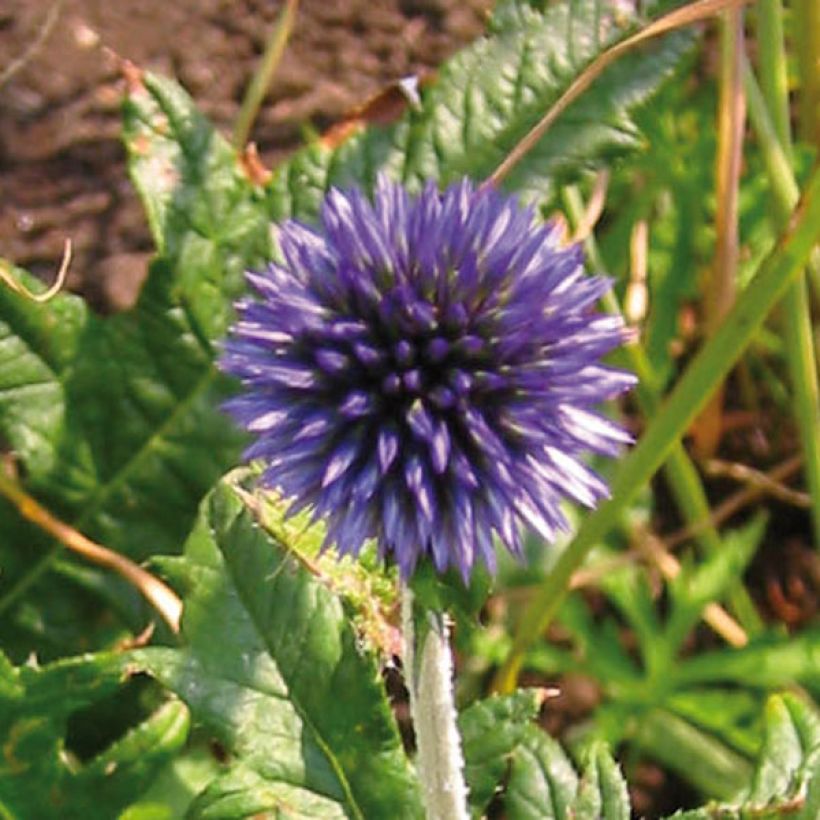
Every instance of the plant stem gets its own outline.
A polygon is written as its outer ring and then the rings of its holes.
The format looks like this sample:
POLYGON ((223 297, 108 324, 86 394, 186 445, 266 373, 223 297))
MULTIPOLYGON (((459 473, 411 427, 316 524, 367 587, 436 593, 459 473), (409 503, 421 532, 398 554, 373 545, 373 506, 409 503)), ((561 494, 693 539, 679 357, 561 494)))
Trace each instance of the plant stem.
MULTIPOLYGON (((738 257, 739 190, 746 106, 742 82, 743 50, 743 9, 733 9, 724 13, 720 21, 720 67, 716 170, 715 253, 704 295, 705 319, 704 328, 706 337, 712 336, 735 301, 738 257)), ((701 458, 713 456, 720 442, 723 424, 723 385, 716 391, 695 422, 692 432, 694 450, 701 458)))
POLYGON ((273 76, 280 62, 292 30, 298 5, 298 0, 287 0, 268 41, 262 60, 247 89, 234 127, 233 146, 240 151, 247 141, 254 121, 258 113, 273 76))
POLYGON ((496 679, 496 688, 506 692, 512 689, 527 648, 540 636, 558 610, 567 593, 572 574, 582 564, 590 550, 618 521, 625 507, 653 476, 721 380, 737 360, 768 313, 802 269, 820 235, 820 170, 816 170, 807 187, 803 202, 789 221, 789 229, 766 258, 723 324, 694 359, 637 445, 625 459, 613 482, 611 498, 585 519, 574 539, 564 550, 525 613, 515 636, 511 653, 496 679))
POLYGON ((782 145, 786 146, 790 141, 790 126, 787 69, 784 41, 783 21, 783 10, 781 0, 758 0, 756 7, 757 21, 757 46, 760 66, 761 86, 776 134, 782 145))
MULTIPOLYGON (((749 118, 757 138, 774 199, 774 207, 785 218, 791 211, 799 196, 799 190, 786 153, 780 142, 777 130, 757 81, 747 61, 744 61, 744 82, 747 98, 749 118)), ((811 285, 816 300, 820 305, 820 253, 815 252, 808 264, 811 285)))
POLYGON ((404 637, 404 668, 417 744, 417 765, 428 820, 469 820, 466 799, 467 791, 463 775, 464 764, 453 693, 453 668, 446 614, 441 612, 416 610, 413 603, 414 596, 409 587, 403 584, 401 591, 402 626, 404 637))
MULTIPOLYGON (((789 287, 782 304, 784 342, 794 398, 794 413, 800 435, 805 475, 811 499, 811 513, 815 543, 820 550, 820 393, 806 277, 802 275, 789 287)), ((782 16, 783 11, 779 0, 760 0, 758 7, 758 34, 762 75, 765 79, 760 96, 751 70, 746 66, 746 85, 755 97, 755 122, 761 123, 757 130, 757 136, 766 153, 771 153, 771 143, 778 145, 787 160, 792 155, 791 132, 788 117, 783 118, 783 110, 788 111, 788 96, 785 84, 772 81, 771 77, 786 76, 785 49, 782 39, 782 27, 766 25, 774 18, 782 16), (773 124, 770 129, 761 124, 767 120, 773 124)), ((784 193, 777 192, 774 198, 774 224, 778 229, 783 227, 794 204, 796 190, 785 181, 781 185, 784 193)))
POLYGON ((800 76, 799 111, 799 136, 807 142, 816 146, 820 145, 820 71, 817 66, 820 59, 820 3, 816 0, 795 0, 793 7, 793 32, 795 37, 798 71, 800 76))

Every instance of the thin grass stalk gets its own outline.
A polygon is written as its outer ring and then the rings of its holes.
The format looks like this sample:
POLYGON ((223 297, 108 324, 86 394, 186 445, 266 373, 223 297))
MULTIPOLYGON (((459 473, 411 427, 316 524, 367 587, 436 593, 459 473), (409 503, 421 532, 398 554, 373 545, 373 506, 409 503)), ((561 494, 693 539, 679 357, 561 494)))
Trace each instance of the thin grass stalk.
MULTIPOLYGON (((755 132, 775 202, 774 206, 784 218, 790 213, 799 196, 799 189, 787 155, 780 143, 774 123, 769 114, 762 92, 747 60, 744 60, 744 79, 750 123, 755 132)), ((809 280, 816 301, 820 305, 820 254, 816 249, 808 263, 809 280)))
POLYGON ((800 80, 800 92, 798 96, 798 131, 800 138, 820 148, 820 2, 816 0, 795 0, 792 10, 793 20, 793 31, 796 44, 797 63, 800 80))
POLYGON ((295 21, 299 0, 287 0, 272 31, 260 64, 247 89, 234 127, 233 145, 239 151, 245 146, 265 95, 269 88, 272 79, 280 63, 295 21))
MULTIPOLYGON (((712 512, 698 471, 681 442, 676 440, 663 467, 665 477, 677 506, 685 521, 696 533, 694 539, 706 554, 712 554, 721 549, 722 543, 716 528, 710 523, 712 512)), ((627 367, 638 376, 639 384, 633 392, 644 420, 651 420, 659 413, 662 401, 657 388, 655 374, 644 348, 637 340, 623 347, 619 354, 627 367)), ((733 612, 748 634, 757 634, 762 629, 762 621, 750 596, 741 582, 730 587, 727 598, 733 612)), ((576 222, 584 210, 581 195, 575 186, 564 188, 564 199, 570 218, 576 222)), ((600 271, 606 270, 594 237, 591 232, 585 241, 586 254, 594 268, 600 271)), ((602 305, 607 312, 617 314, 622 313, 617 298, 611 290, 602 299, 602 305)))
MULTIPOLYGON (((705 313, 705 333, 708 338, 714 334, 735 301, 739 248, 739 187, 745 117, 745 96, 743 92, 742 73, 744 38, 742 9, 732 9, 723 14, 720 23, 720 69, 716 169, 715 254, 704 297, 705 313)), ((693 430, 693 444, 700 457, 713 456, 719 444, 722 431, 724 386, 720 386, 695 423, 693 430)))
MULTIPOLYGON (((808 290, 805 276, 801 275, 789 288, 782 304, 784 342, 794 400, 794 412, 799 432, 806 480, 811 500, 811 515, 815 544, 820 550, 820 395, 808 290)), ((762 120, 764 111, 771 121, 771 128, 764 127, 757 129, 757 137, 766 152, 771 153, 770 142, 775 141, 787 159, 792 155, 791 129, 788 117, 783 120, 783 110, 788 111, 788 93, 785 84, 771 81, 770 76, 784 75, 786 70, 782 27, 765 25, 784 13, 779 0, 760 0, 758 7, 758 35, 761 77, 766 78, 761 84, 762 95, 758 96, 753 74, 749 68, 746 84, 751 87, 756 111, 755 121, 762 120)), ((794 200, 794 189, 786 182, 783 187, 789 189, 789 196, 775 196, 773 209, 775 226, 782 229, 794 200)))
POLYGON ((783 9, 781 0, 758 0, 756 5, 757 33, 756 39, 762 91, 774 129, 781 144, 785 148, 790 145, 791 139, 787 69, 783 22, 783 9))
POLYGON ((513 690, 526 650, 538 639, 558 611, 567 593, 572 575, 581 565, 590 551, 618 522, 626 507, 652 477, 684 434, 691 422, 738 359, 770 311, 802 269, 820 235, 820 168, 812 176, 802 202, 789 221, 789 228, 760 266, 756 275, 722 325, 694 359, 636 446, 625 459, 613 482, 611 498, 585 519, 574 539, 563 551, 524 614, 515 635, 510 655, 496 677, 495 688, 504 692, 513 690))

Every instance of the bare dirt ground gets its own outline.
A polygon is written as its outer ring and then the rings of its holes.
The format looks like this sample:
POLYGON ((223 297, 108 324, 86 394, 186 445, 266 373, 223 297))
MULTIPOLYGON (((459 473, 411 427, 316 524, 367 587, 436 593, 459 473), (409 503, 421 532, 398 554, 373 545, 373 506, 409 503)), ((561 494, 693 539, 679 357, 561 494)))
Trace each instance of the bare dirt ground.
MULTIPOLYGON (((53 11, 54 0, 1 0, 0 5, 0 74, 25 54, 26 64, 0 87, 0 255, 50 280, 62 255, 64 239, 70 236, 75 246, 68 287, 85 294, 95 306, 106 311, 127 306, 133 299, 152 250, 143 214, 125 171, 124 152, 119 140, 122 83, 115 54, 145 68, 176 77, 223 132, 229 135, 243 96, 282 4, 281 0, 68 0, 58 3, 59 16, 33 55, 27 55, 53 11)), ((272 165, 300 145, 305 125, 322 131, 390 81, 432 68, 483 31, 492 0, 302 0, 290 44, 252 134, 267 165, 272 165)))

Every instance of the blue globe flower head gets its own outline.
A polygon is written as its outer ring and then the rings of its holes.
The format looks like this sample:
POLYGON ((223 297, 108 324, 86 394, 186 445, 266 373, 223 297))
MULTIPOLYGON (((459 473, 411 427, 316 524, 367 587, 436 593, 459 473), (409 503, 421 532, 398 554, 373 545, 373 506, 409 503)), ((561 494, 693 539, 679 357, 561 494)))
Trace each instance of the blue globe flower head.
POLYGON ((241 379, 245 391, 226 404, 231 416, 257 438, 244 454, 265 464, 261 482, 292 500, 292 514, 310 506, 327 524, 326 546, 335 545, 340 554, 356 556, 367 539, 375 539, 381 557, 395 561, 406 580, 425 556, 439 572, 456 567, 466 583, 478 561, 494 571, 493 533, 515 555, 522 555, 521 523, 549 541, 568 526, 560 507, 565 497, 590 507, 608 494, 606 483, 578 459, 587 452, 613 456, 631 437, 591 408, 633 386, 634 376, 601 364, 601 357, 626 340, 621 318, 595 312, 595 302, 611 287, 608 278, 586 276, 580 246, 561 247, 557 226, 539 223, 514 197, 461 180, 441 192, 430 182, 416 198, 382 176, 371 201, 360 190, 332 190, 324 200, 317 229, 290 220, 280 226, 281 261, 247 276, 256 296, 238 302, 238 316, 220 358, 221 369, 241 379))

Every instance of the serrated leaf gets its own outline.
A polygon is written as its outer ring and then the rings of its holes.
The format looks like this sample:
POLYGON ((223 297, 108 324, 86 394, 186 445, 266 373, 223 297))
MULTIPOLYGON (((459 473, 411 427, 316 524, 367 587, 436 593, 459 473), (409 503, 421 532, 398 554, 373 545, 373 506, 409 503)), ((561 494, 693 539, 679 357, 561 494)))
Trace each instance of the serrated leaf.
POLYGON ((419 817, 421 812, 416 782, 406 760, 374 660, 361 652, 340 601, 303 567, 295 555, 257 526, 233 488, 221 483, 203 504, 200 518, 186 545, 183 569, 188 584, 182 625, 186 644, 182 649, 153 648, 135 652, 131 657, 181 696, 196 718, 217 735, 232 755, 232 767, 195 802, 194 817, 239 817, 248 808, 300 817, 330 805, 340 817, 419 817))
POLYGON ((177 83, 146 72, 132 85, 124 107, 123 139, 129 156, 129 171, 144 204, 158 253, 173 273, 172 301, 184 312, 191 326, 204 340, 212 341, 223 336, 232 313, 231 299, 244 289, 243 272, 250 267, 259 267, 271 256, 270 231, 259 191, 251 184, 230 145, 205 118, 177 83))
MULTIPOLYGON (((204 348, 181 311, 167 299, 173 275, 158 264, 135 310, 106 320, 90 314, 74 297, 61 296, 43 307, 0 287, 0 331, 7 333, 0 347, 0 431, 21 464, 27 490, 46 506, 97 541, 138 558, 179 548, 203 494, 238 454, 240 437, 217 408, 225 384, 213 368, 211 350, 204 348), (67 313, 72 323, 54 338, 63 341, 65 355, 54 356, 48 339, 56 322, 67 313)), ((45 555, 42 543, 8 506, 2 505, 4 552, 13 556, 3 561, 2 594, 14 593, 16 585, 38 577, 34 568, 45 555)), ((3 623, 24 629, 26 599, 19 599, 12 613, 3 613, 3 623)), ((45 589, 38 587, 28 590, 33 597, 51 598, 45 589)))
MULTIPOLYGON (((315 216, 323 193, 332 185, 372 185, 378 172, 385 171, 417 190, 428 178, 443 184, 465 175, 478 180, 489 176, 514 145, 530 130, 582 70, 607 47, 624 38, 639 22, 627 10, 616 17, 602 0, 552 3, 542 14, 522 4, 513 7, 493 33, 463 50, 441 68, 435 81, 422 89, 420 106, 412 107, 400 121, 388 128, 372 128, 332 148, 319 143, 301 152, 276 171, 269 192, 271 218, 315 216)), ((677 32, 652 48, 625 57, 594 84, 593 88, 572 105, 504 183, 526 197, 548 202, 557 185, 602 161, 641 145, 640 135, 629 115, 667 79, 694 42, 690 34, 677 32)))
POLYGON ((604 744, 596 742, 587 752, 587 760, 576 798, 568 815, 576 820, 627 820, 630 816, 630 806, 626 783, 618 767, 604 744))
POLYGON ((4 288, 0 292, 0 375, 0 428, 27 470, 30 487, 64 515, 107 544, 139 557, 176 548, 187 530, 199 499, 238 454, 238 437, 216 408, 224 388, 214 369, 212 341, 224 332, 233 296, 242 288, 242 269, 262 261, 271 252, 267 218, 233 151, 174 82, 148 76, 131 91, 125 107, 124 139, 131 158, 131 172, 144 200, 159 251, 136 308, 125 314, 105 319, 92 315, 78 299, 62 294, 47 305, 34 304, 4 288))
POLYGON ((469 802, 473 816, 481 816, 494 793, 499 787, 517 749, 538 713, 543 698, 538 689, 518 690, 511 695, 491 697, 474 703, 459 715, 458 724, 462 739, 465 762, 465 776, 469 790, 469 802))
POLYGON ((82 763, 65 748, 67 720, 75 712, 117 691, 128 669, 121 656, 103 654, 82 656, 42 667, 14 667, 0 653, 0 736, 3 740, 3 753, 0 759, 0 815, 11 818, 61 817, 68 820, 99 816, 113 816, 142 793, 159 771, 184 743, 188 730, 188 710, 178 701, 167 702, 142 723, 87 762, 82 763))
MULTIPOLYGON (((189 529, 201 497, 238 457, 241 437, 218 408, 228 382, 215 371, 213 339, 222 333, 231 311, 232 296, 241 288, 241 269, 258 264, 270 253, 267 217, 229 146, 195 110, 189 98, 171 82, 149 78, 133 90, 126 107, 126 143, 132 158, 132 171, 143 195, 161 256, 152 263, 149 278, 133 311, 105 319, 92 314, 78 298, 62 294, 46 305, 31 302, 5 288, 0 288, 0 432, 21 464, 29 491, 57 514, 107 546, 140 559, 153 554, 177 551, 189 529)), ((32 529, 15 525, 16 515, 4 507, 0 511, 15 559, 4 562, 3 593, 14 592, 44 555, 37 544, 28 544, 32 529)), ((20 600, 7 622, 23 627, 25 600, 20 600)), ((29 592, 50 597, 40 585, 29 592)))
POLYGON ((504 807, 507 817, 513 820, 569 820, 571 806, 575 798, 578 785, 578 777, 571 763, 559 744, 539 728, 531 724, 525 732, 513 758, 509 776, 504 793, 504 807))
POLYGON ((579 778, 572 764, 559 744, 533 723, 543 699, 540 690, 520 690, 510 695, 492 697, 474 704, 459 716, 459 725, 463 740, 471 812, 473 817, 482 817, 494 795, 503 807, 504 815, 512 820, 558 820, 612 818, 619 820, 629 817, 629 803, 624 780, 603 743, 593 744, 588 751, 583 777, 579 778))

